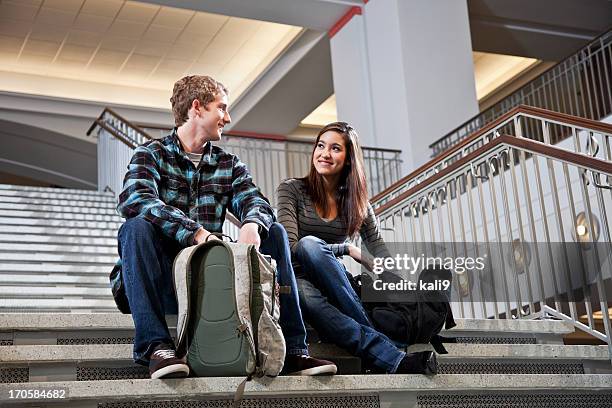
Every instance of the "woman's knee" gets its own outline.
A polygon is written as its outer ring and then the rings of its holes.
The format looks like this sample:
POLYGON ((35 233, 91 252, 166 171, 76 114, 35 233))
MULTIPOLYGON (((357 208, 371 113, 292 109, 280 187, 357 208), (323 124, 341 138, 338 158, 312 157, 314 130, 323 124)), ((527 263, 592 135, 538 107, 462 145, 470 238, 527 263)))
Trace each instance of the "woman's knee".
POLYGON ((320 256, 326 248, 326 243, 319 238, 312 236, 306 236, 298 241, 296 249, 296 253, 299 259, 303 261, 307 259, 307 258, 312 259, 320 256))

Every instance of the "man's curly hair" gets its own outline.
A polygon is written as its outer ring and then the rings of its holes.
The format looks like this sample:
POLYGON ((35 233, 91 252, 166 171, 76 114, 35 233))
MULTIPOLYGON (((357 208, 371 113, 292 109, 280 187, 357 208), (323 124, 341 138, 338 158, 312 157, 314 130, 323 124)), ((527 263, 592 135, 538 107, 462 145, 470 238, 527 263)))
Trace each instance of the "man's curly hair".
POLYGON ((209 103, 215 100, 216 95, 223 93, 228 94, 228 90, 223 84, 208 76, 198 75, 184 76, 174 84, 172 97, 170 99, 176 127, 180 126, 188 120, 188 112, 194 99, 198 99, 201 104, 205 106, 209 103))

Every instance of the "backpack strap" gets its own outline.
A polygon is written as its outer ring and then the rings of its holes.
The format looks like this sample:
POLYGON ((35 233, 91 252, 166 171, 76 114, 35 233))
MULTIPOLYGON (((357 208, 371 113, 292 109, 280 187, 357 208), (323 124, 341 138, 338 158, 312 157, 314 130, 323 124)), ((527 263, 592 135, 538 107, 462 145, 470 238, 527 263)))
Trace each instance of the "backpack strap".
POLYGON ((430 343, 436 352, 436 353, 441 354, 448 354, 448 352, 443 343, 454 343, 457 341, 453 338, 448 338, 441 336, 437 334, 431 337, 430 343))
POLYGON ((447 301, 446 307, 447 311, 445 322, 445 329, 450 329, 456 326, 456 322, 455 322, 452 310, 452 309, 447 301))
POLYGON ((248 375, 238 386, 234 395, 233 404, 233 408, 239 408, 241 404, 243 398, 246 385, 247 381, 251 381, 252 377, 251 375, 248 375))

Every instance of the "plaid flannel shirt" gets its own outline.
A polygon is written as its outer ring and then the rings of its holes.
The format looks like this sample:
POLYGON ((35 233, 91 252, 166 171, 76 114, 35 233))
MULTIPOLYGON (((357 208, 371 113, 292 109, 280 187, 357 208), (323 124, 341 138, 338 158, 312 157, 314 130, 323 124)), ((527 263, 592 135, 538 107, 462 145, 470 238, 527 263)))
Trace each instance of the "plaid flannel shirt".
MULTIPOLYGON (((246 166, 235 156, 210 143, 205 146, 204 153, 197 169, 181 148, 175 128, 172 134, 160 140, 150 141, 136 148, 125 175, 123 190, 120 195, 117 210, 123 218, 141 217, 155 225, 167 236, 177 241, 183 246, 193 245, 196 232, 201 226, 211 232, 221 232, 227 209, 243 223, 256 222, 260 227, 260 233, 265 236, 275 217, 269 202, 254 184, 246 166)), ((113 296, 120 311, 124 313, 131 313, 122 282, 121 271, 122 263, 120 258, 109 275, 113 296)))
POLYGON ((258 223, 260 231, 265 235, 276 218, 268 201, 254 184, 247 168, 235 155, 226 152, 209 142, 205 147, 203 156, 197 168, 181 148, 175 128, 172 134, 162 139, 148 142, 136 148, 125 177, 123 190, 119 197, 118 212, 123 218, 141 217, 155 225, 167 236, 177 241, 183 246, 193 245, 196 231, 202 227, 211 232, 221 232, 227 209, 243 224, 250 222, 258 223))

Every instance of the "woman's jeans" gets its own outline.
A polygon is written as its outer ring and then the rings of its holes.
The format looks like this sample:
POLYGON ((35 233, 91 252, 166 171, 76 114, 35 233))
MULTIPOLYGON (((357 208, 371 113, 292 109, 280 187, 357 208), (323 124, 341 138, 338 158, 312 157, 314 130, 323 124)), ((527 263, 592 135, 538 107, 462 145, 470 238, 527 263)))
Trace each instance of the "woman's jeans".
POLYGON ((388 337, 374 329, 371 322, 358 297, 348 281, 345 268, 333 254, 326 242, 313 236, 306 236, 298 242, 295 253, 298 261, 302 268, 302 273, 298 278, 299 299, 302 310, 307 320, 325 340, 330 341, 379 368, 391 373, 395 372, 405 353, 397 348, 388 337))
MULTIPOLYGON (((178 243, 164 236, 159 229, 142 218, 135 217, 127 220, 121 227, 118 234, 119 254, 122 260, 122 276, 135 327, 134 350, 133 357, 136 362, 144 365, 148 364, 149 356, 155 347, 160 344, 173 344, 164 316, 177 314, 177 305, 172 274, 173 260, 181 249, 178 243)), ((291 294, 281 294, 280 300, 281 308, 280 324, 287 344, 287 354, 307 355, 306 332, 297 295, 298 291, 294 274, 290 259, 290 252, 286 232, 281 224, 273 223, 269 230, 267 239, 262 242, 260 251, 276 260, 279 285, 291 287, 291 294)))

